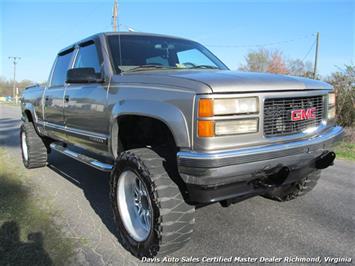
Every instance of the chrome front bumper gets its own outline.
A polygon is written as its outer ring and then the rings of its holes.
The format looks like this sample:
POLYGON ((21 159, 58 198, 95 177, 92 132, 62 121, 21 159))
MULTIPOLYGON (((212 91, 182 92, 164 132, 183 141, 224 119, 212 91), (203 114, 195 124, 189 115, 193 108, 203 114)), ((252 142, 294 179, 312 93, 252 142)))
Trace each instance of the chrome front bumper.
POLYGON ((208 186, 215 186, 249 180, 264 174, 269 170, 281 165, 287 166, 292 172, 305 167, 311 169, 316 158, 326 151, 331 150, 334 142, 340 139, 344 132, 343 127, 335 126, 311 138, 285 143, 281 143, 226 151, 214 152, 204 152, 182 151, 177 153, 177 158, 179 173, 186 183, 190 184, 208 186))

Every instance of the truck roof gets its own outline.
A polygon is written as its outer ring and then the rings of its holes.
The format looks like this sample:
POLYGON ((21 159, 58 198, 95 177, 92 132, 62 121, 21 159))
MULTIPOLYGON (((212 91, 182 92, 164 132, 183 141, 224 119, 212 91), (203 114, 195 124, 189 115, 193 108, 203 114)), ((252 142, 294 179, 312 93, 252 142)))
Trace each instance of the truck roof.
POLYGON ((184 40, 188 40, 189 39, 174 36, 161 34, 152 33, 138 32, 102 32, 90 36, 72 44, 62 49, 57 53, 60 54, 68 50, 73 48, 77 45, 87 42, 96 38, 100 38, 102 36, 123 35, 140 36, 162 37, 171 38, 184 40))

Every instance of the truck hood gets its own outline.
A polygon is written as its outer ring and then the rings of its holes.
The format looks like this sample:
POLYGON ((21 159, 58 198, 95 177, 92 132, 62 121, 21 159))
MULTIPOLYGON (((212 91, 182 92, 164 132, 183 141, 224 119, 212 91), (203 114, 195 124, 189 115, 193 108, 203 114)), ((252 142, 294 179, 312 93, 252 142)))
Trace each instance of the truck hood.
POLYGON ((225 71, 193 71, 185 72, 176 71, 168 73, 171 76, 186 79, 202 82, 203 83, 210 87, 213 93, 234 92, 259 91, 274 91, 297 90, 309 90, 326 89, 331 90, 332 88, 329 84, 316 80, 298 77, 265 73, 247 72, 225 71))
POLYGON ((276 91, 299 90, 315 90, 324 89, 331 90, 332 88, 329 84, 319 81, 305 78, 290 76, 265 73, 228 71, 212 70, 155 70, 153 71, 131 72, 124 72, 122 76, 114 76, 113 82, 135 83, 139 82, 145 84, 153 84, 163 86, 180 87, 198 94, 207 93, 249 92, 256 91, 276 91))

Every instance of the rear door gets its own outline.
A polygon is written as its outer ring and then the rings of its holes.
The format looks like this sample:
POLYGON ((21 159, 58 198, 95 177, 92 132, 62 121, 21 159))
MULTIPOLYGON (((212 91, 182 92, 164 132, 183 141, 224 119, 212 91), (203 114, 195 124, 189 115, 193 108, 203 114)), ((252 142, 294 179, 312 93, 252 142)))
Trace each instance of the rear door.
POLYGON ((70 67, 73 61, 74 47, 58 54, 56 59, 51 76, 49 84, 44 94, 44 114, 45 128, 49 136, 56 139, 65 140, 66 135, 64 126, 64 95, 66 84, 65 82, 66 78, 66 72, 70 67))
MULTIPOLYGON (((72 143, 83 148, 96 152, 107 151, 107 142, 109 127, 109 116, 107 112, 107 84, 103 83, 83 83, 79 84, 68 84, 65 91, 64 110, 65 125, 67 130, 68 137, 72 143)), ((94 68, 98 77, 104 74, 101 71, 102 57, 99 53, 98 45, 92 40, 79 45, 73 68, 94 68)))

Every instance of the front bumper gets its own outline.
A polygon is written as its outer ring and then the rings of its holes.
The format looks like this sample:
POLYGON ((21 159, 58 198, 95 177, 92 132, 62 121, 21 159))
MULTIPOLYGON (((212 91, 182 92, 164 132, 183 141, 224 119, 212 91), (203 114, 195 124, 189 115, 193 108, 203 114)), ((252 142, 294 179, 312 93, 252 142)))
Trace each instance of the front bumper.
MULTIPOLYGON (((283 184, 293 183, 301 174, 303 177, 310 172, 316 170, 315 160, 328 151, 332 149, 333 143, 340 139, 344 132, 343 127, 335 126, 311 138, 286 143, 282 143, 238 149, 238 150, 215 152, 190 152, 182 151, 177 154, 178 167, 180 175, 186 183, 188 188, 204 187, 204 189, 212 188, 216 191, 216 187, 223 188, 228 190, 237 183, 246 183, 259 178, 264 178, 281 168, 286 167, 290 170, 290 174, 283 184)), ((216 195, 204 201, 215 201, 220 200, 224 196, 219 193, 219 200, 216 195)))

